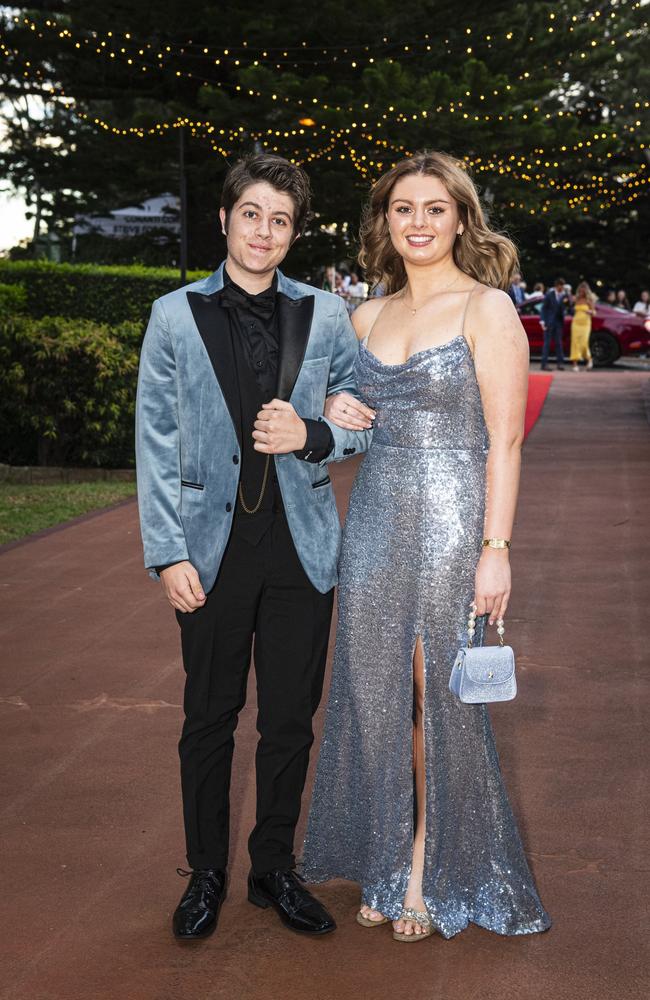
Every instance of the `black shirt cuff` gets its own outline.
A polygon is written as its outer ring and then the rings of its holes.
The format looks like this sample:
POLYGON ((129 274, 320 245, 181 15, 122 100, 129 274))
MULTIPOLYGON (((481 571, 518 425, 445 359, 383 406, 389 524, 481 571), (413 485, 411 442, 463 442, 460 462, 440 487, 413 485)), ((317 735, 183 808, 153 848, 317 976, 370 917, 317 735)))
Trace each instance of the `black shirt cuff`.
POLYGON ((330 428, 326 422, 303 417, 307 430, 306 446, 301 450, 294 451, 294 455, 299 459, 314 463, 318 463, 327 458, 334 446, 334 439, 330 428))

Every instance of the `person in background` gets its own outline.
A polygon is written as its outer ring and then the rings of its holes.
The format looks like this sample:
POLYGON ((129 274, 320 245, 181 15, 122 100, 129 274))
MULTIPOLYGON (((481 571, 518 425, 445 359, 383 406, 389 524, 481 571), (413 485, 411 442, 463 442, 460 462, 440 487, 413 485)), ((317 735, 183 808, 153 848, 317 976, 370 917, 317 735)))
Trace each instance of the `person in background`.
POLYGON ((605 301, 608 305, 616 307, 617 305, 617 298, 615 290, 611 289, 607 292, 605 301))
POLYGON ((595 313, 595 306, 596 298, 586 281, 581 281, 577 288, 574 304, 574 314, 571 326, 571 350, 570 359, 573 371, 579 371, 579 361, 586 360, 586 369, 590 371, 593 367, 593 361, 589 346, 589 340, 592 323, 592 317, 595 313))
POLYGON ((650 317, 650 290, 645 289, 640 292, 639 300, 634 305, 632 311, 637 315, 645 319, 650 317))
MULTIPOLYGON (((645 321, 646 329, 650 330, 650 291, 645 289, 640 292, 639 298, 634 305, 633 310, 634 314, 645 321)), ((644 352, 639 356, 645 359, 648 353, 644 352)))
POLYGON ((543 282, 538 282, 534 284, 532 295, 540 294, 545 294, 546 288, 543 282))
POLYGON ((546 293, 543 301, 540 320, 544 334, 541 370, 548 370, 548 360, 551 341, 554 341, 558 371, 564 369, 563 337, 564 318, 569 306, 569 301, 566 291, 566 284, 564 278, 558 277, 554 283, 554 287, 546 293))
POLYGON ((618 307, 627 311, 631 311, 631 308, 629 300, 625 290, 621 288, 616 294, 616 304, 618 307))
POLYGON ((348 296, 348 310, 351 315, 355 310, 367 297, 367 286, 365 282, 361 282, 357 274, 354 271, 350 276, 350 282, 347 290, 348 296))
POLYGON ((513 276, 512 282, 508 290, 508 293, 513 302, 516 307, 522 305, 525 300, 525 286, 522 282, 522 276, 520 272, 516 271, 513 276))
POLYGON ((322 285, 322 289, 329 292, 334 292, 335 286, 335 281, 336 271, 335 266, 331 265, 326 267, 322 285))
POLYGON ((343 277, 341 273, 337 271, 335 275, 333 292, 347 302, 348 294, 346 290, 344 285, 344 281, 343 277))

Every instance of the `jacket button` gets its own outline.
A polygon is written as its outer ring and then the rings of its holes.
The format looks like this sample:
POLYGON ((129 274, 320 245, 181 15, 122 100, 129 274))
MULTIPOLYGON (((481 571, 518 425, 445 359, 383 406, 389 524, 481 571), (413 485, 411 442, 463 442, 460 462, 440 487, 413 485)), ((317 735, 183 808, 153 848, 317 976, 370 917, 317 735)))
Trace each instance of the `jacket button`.
POLYGON ((232 459, 234 464, 236 465, 239 464, 239 458, 237 455, 233 455, 232 459))
POLYGON ((232 509, 232 505, 229 501, 226 505, 225 510, 226 508, 226 512, 230 512, 232 509))

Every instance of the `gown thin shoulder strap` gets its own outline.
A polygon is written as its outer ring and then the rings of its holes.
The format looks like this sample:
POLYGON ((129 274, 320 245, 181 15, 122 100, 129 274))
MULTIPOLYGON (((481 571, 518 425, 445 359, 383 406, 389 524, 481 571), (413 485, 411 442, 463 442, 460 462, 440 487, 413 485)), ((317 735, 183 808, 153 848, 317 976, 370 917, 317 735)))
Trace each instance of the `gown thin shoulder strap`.
POLYGON ((367 335, 363 338, 362 343, 366 348, 368 345, 369 339, 372 332, 381 314, 386 307, 392 296, 388 296, 383 303, 377 313, 372 323, 369 331, 367 335))
POLYGON ((468 292, 466 301, 462 316, 461 327, 460 333, 464 338, 465 332, 465 325, 466 317, 471 298, 479 284, 478 280, 468 292))

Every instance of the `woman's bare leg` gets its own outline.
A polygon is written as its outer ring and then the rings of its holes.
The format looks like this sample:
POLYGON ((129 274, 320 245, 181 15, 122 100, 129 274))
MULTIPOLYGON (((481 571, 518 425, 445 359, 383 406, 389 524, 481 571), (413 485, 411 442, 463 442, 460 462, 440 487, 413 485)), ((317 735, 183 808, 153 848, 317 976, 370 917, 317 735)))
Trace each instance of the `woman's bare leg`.
MULTIPOLYGON (((426 830, 426 771, 425 766, 424 717, 425 674, 422 641, 418 636, 415 648, 413 662, 414 700, 413 755, 417 804, 416 826, 414 836, 413 855, 411 872, 404 900, 404 907, 426 913, 426 908, 422 895, 422 887, 426 830)), ((421 926, 410 920, 396 920, 393 927, 398 933, 411 934, 421 934, 421 926)))

